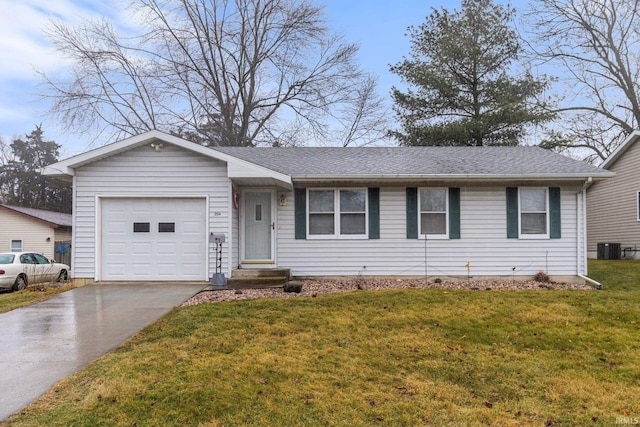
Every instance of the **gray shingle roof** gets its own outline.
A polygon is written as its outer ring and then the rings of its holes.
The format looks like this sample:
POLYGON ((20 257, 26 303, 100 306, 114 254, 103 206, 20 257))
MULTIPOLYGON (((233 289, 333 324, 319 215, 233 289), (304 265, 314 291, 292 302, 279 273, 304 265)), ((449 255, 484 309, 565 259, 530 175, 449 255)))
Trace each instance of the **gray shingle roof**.
POLYGON ((5 205, 0 205, 5 208, 27 215, 40 220, 54 224, 59 226, 63 226, 72 227, 72 215, 70 214, 56 212, 44 210, 29 208, 20 207, 5 205))
POLYGON ((604 170, 553 152, 537 147, 521 146, 516 147, 326 147, 243 148, 239 147, 215 147, 218 151, 290 176, 296 178, 315 176, 358 176, 439 175, 444 177, 463 176, 530 176, 545 177, 574 175, 579 176, 608 176, 604 170))

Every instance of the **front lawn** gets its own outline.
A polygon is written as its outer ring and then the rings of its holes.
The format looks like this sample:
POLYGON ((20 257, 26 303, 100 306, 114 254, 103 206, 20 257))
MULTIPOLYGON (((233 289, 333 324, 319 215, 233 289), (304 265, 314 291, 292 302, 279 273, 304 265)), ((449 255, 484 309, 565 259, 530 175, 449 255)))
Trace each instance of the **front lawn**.
POLYGON ((120 425, 125 426, 312 425, 612 425, 640 418, 640 304, 640 263, 623 261, 597 261, 590 264, 591 276, 605 284, 602 291, 481 291, 413 290, 359 291, 305 298, 256 300, 208 304, 176 309, 116 350, 60 383, 9 421, 6 425, 120 425))
POLYGON ((61 286, 56 284, 55 286, 41 285, 30 286, 21 291, 0 293, 0 313, 7 312, 17 308, 45 300, 55 295, 74 288, 74 286, 70 282, 61 286))

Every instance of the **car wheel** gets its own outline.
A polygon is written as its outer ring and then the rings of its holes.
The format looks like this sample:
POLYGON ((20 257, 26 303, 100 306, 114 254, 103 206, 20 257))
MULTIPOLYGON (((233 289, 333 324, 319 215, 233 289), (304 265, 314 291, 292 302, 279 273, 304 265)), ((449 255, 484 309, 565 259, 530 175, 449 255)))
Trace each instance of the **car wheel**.
POLYGON ((16 291, 24 290, 27 286, 27 282, 25 277, 23 276, 18 276, 13 286, 13 290, 16 291))
POLYGON ((57 283, 62 283, 66 282, 68 278, 68 274, 66 270, 62 270, 59 275, 57 279, 57 283))

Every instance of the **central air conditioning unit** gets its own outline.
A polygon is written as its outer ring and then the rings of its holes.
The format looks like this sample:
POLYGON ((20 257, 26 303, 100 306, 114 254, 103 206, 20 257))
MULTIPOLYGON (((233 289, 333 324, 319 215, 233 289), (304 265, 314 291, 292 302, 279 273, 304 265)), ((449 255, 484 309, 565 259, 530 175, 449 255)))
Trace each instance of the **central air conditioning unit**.
POLYGON ((616 260, 621 258, 621 243, 597 243, 597 259, 601 259, 616 260))

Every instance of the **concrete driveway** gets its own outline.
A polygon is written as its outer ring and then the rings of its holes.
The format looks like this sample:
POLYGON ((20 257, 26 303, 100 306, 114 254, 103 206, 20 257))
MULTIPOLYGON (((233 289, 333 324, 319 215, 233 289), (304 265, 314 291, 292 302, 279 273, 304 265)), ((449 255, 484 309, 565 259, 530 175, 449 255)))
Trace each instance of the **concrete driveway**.
POLYGON ((60 294, 46 301, 21 308, 0 315, 0 422, 40 396, 59 380, 81 369, 98 357, 108 352, 148 325, 158 319, 206 286, 202 284, 113 284, 89 285, 60 294))

